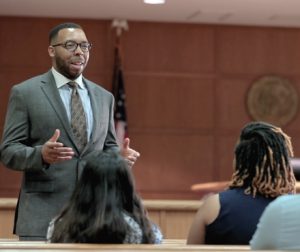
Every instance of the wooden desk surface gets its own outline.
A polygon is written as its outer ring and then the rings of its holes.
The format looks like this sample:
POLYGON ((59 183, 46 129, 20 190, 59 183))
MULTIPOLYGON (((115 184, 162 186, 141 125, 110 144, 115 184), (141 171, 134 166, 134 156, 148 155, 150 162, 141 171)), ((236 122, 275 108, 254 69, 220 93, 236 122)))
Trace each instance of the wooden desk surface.
MULTIPOLYGON (((1 239, 0 237, 0 246, 6 244, 12 244, 16 243, 17 244, 22 244, 22 243, 26 245, 27 244, 31 243, 32 244, 47 244, 46 242, 42 241, 19 241, 18 238, 8 239, 1 239)), ((161 246, 162 245, 186 245, 186 239, 163 239, 161 246)))
MULTIPOLYGON (((215 181, 217 182, 213 182, 201 183, 195 184, 191 186, 191 190, 197 192, 211 192, 216 193, 223 190, 227 187, 229 182, 227 181, 215 181)), ((297 181, 296 184, 296 192, 299 193, 300 193, 300 181, 297 181)))
POLYGON ((194 191, 201 191, 216 192, 224 190, 227 187, 229 182, 227 181, 215 181, 217 182, 213 182, 201 183, 195 184, 191 186, 191 190, 194 191))
POLYGON ((220 245, 193 245, 177 244, 173 244, 172 241, 161 244, 152 245, 146 244, 64 244, 39 242, 17 241, 5 241, 1 240, 0 243, 0 251, 62 251, 66 252, 73 251, 108 251, 112 252, 117 251, 145 251, 149 252, 160 251, 177 252, 182 251, 182 252, 191 251, 241 251, 250 250, 250 246, 220 245))

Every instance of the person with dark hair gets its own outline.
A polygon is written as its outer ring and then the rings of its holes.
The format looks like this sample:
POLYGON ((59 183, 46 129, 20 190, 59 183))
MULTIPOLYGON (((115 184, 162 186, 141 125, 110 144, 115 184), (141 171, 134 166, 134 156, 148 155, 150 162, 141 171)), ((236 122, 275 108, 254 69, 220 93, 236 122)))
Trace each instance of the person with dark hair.
POLYGON ((234 170, 228 189, 222 192, 207 197, 199 209, 194 221, 190 229, 187 241, 188 244, 231 244, 248 245, 255 230, 260 217, 267 205, 280 195, 295 193, 295 179, 293 170, 290 164, 290 159, 293 155, 292 145, 289 137, 279 128, 270 124, 262 122, 251 122, 244 127, 241 132, 240 137, 235 149, 234 170))
MULTIPOLYGON (((92 45, 88 40, 81 26, 73 23, 63 23, 53 28, 49 34, 49 40, 48 53, 52 62, 52 67, 48 72, 25 81, 13 87, 11 91, 5 123, 2 142, 0 148, 0 159, 7 168, 23 172, 23 178, 16 210, 14 232, 22 240, 45 240, 49 221, 58 214, 64 202, 69 199, 82 172, 86 159, 103 151, 112 149, 119 150, 116 139, 113 116, 114 108, 114 100, 112 94, 100 86, 84 78, 82 74, 88 63, 92 45)), ((126 139, 121 152, 131 167, 139 157, 139 153, 129 147, 129 139, 126 139)))
POLYGON ((87 161, 81 177, 71 198, 62 211, 50 224, 47 237, 48 241, 55 243, 162 243, 162 235, 157 226, 151 223, 144 208, 140 199, 135 190, 132 174, 123 158, 116 152, 104 152, 87 161))

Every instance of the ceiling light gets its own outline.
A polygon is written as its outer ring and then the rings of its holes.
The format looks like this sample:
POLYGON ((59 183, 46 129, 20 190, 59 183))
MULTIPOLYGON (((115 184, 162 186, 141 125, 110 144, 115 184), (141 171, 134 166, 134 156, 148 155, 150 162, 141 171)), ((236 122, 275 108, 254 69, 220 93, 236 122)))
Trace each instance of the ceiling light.
POLYGON ((165 2, 165 0, 144 0, 144 3, 147 4, 164 4, 165 2))

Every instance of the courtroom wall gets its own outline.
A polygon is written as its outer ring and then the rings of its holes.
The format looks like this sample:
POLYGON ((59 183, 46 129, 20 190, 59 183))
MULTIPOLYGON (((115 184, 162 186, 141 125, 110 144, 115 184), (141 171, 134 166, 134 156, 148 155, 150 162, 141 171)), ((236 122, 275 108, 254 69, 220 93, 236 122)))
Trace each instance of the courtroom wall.
MULTIPOLYGON (((300 88, 300 29, 288 28, 255 27, 143 22, 129 22, 130 30, 122 35, 123 59, 129 132, 132 147, 141 152, 141 157, 133 168, 138 189, 144 198, 175 199, 198 199, 202 195, 191 192, 190 186, 196 183, 229 180, 232 172, 233 149, 241 128, 251 120, 246 104, 246 97, 252 83, 263 75, 276 74, 289 79, 299 94, 300 88)), ((102 84, 104 88, 111 90, 113 59, 114 32, 111 28, 111 20, 63 19, 5 17, 0 17, 0 37, 1 41, 0 52, 0 134, 2 134, 9 93, 12 85, 48 70, 50 66, 50 59, 47 52, 48 40, 48 31, 56 24, 67 21, 78 22, 83 26, 89 39, 93 44, 89 64, 84 74, 88 79, 102 84)), ((17 197, 21 177, 19 173, 5 169, 2 164, 0 168, 0 197, 17 197)), ((292 137, 296 156, 300 156, 300 119, 298 112, 294 119, 284 126, 284 130, 292 137)))

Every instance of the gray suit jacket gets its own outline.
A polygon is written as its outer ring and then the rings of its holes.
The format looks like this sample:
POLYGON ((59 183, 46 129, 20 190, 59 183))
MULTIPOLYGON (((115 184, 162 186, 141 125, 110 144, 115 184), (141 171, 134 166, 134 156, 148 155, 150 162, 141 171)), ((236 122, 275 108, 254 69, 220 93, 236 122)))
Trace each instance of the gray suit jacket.
POLYGON ((94 125, 89 142, 80 155, 74 140, 66 112, 58 91, 51 70, 43 75, 37 76, 13 87, 11 92, 0 151, 3 164, 7 167, 14 170, 23 171, 23 178, 18 203, 15 219, 15 233, 20 236, 46 236, 47 227, 52 218, 57 215, 70 196, 82 171, 85 161, 90 155, 95 155, 100 151, 110 149, 118 149, 115 134, 113 115, 114 100, 112 94, 96 84, 83 78, 90 96, 94 119, 94 125), (62 132, 58 141, 69 147, 73 148, 76 153, 72 160, 50 165, 43 163, 41 152, 42 145, 50 139, 57 127, 62 132))

